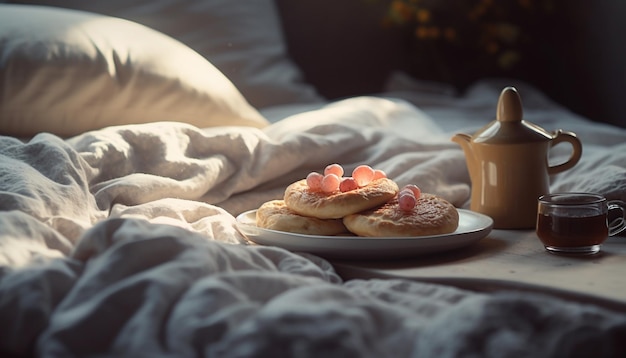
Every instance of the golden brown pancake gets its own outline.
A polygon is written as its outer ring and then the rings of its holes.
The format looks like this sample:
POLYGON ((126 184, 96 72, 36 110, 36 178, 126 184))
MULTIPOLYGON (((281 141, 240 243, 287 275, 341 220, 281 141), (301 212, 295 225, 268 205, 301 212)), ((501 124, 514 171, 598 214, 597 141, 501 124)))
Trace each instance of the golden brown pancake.
POLYGON ((257 226, 262 228, 280 231, 312 235, 336 235, 348 232, 341 219, 321 219, 303 216, 296 213, 288 208, 283 200, 273 200, 265 203, 257 210, 256 217, 256 222, 257 226))
POLYGON ((387 178, 382 178, 373 181, 367 185, 350 191, 344 192, 337 191, 332 193, 327 193, 320 191, 313 191, 309 189, 305 179, 296 182, 287 187, 285 191, 284 200, 288 208, 301 215, 323 219, 339 219, 345 216, 379 206, 385 203, 395 197, 399 190, 397 184, 393 181, 387 178))
POLYGON ((411 211, 399 210, 397 197, 380 207, 344 217, 343 221, 348 230, 359 236, 376 237, 403 237, 426 236, 452 233, 458 228, 459 214, 455 207, 443 198, 430 194, 422 193, 415 206, 411 211))

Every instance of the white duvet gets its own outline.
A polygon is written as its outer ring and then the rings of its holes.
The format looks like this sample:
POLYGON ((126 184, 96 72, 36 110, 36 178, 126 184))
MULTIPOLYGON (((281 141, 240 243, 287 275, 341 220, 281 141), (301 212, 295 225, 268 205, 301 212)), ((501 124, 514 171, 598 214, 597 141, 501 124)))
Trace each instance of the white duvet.
MULTIPOLYGON (((486 82, 473 87, 463 99, 432 91, 393 93, 409 102, 375 97, 352 98, 311 109, 281 108, 265 111, 276 122, 264 130, 240 127, 198 128, 178 123, 157 123, 106 128, 65 140, 44 133, 26 141, 0 136, 0 353, 18 356, 83 357, 87 356, 170 357, 334 357, 573 356, 588 352, 605 356, 625 351, 626 315, 539 295, 512 293, 482 294, 444 286, 398 280, 356 280, 344 282, 325 259, 275 248, 252 245, 234 228, 235 216, 268 200, 281 197, 286 185, 335 161, 349 170, 362 163, 381 169, 400 184, 413 183, 462 207, 467 204, 471 187, 462 150, 449 139, 457 131, 471 134, 492 119, 502 83, 486 82)), ((582 161, 573 169, 552 178, 552 190, 593 191, 626 201, 626 130, 587 121, 550 102, 532 88, 520 88, 528 119, 551 130, 560 128, 576 132, 585 145, 582 161)), ((557 161, 567 156, 568 148, 555 147, 550 159, 557 161)))

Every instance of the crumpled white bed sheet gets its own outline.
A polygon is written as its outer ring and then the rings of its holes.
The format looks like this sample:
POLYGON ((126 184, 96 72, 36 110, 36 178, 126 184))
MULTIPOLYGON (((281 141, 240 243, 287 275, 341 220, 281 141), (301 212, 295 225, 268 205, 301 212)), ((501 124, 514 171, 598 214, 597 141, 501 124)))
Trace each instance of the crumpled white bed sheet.
MULTIPOLYGON (((470 185, 462 150, 448 139, 454 131, 472 132, 492 119, 500 83, 480 83, 461 99, 425 92, 419 109, 403 101, 374 97, 357 97, 281 118, 264 130, 236 127, 200 129, 179 123, 158 123, 107 128, 64 140, 45 133, 26 141, 0 136, 0 353, 57 357, 86 356, 344 357, 463 356, 574 356, 586 353, 610 355, 625 352, 626 314, 537 294, 507 293, 483 294, 440 285, 400 280, 356 280, 344 282, 325 259, 275 248, 250 245, 234 226, 236 215, 282 195, 286 185, 330 163, 339 162, 348 170, 365 163, 384 170, 401 185, 415 182, 425 191, 438 194, 460 207, 468 204, 470 185)), ((557 106, 528 87, 526 103, 528 119, 549 128, 577 131, 585 147, 582 161, 574 169, 553 178, 552 189, 594 191, 626 201, 626 131, 586 121, 557 106)), ((568 150, 555 148, 550 160, 561 160, 568 150)))

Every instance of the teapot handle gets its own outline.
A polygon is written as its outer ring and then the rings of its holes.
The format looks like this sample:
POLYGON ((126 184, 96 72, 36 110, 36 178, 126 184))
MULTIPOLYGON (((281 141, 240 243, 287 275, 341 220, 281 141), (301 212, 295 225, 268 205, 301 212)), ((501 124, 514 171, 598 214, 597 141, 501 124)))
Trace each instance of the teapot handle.
POLYGON ((548 174, 555 174, 569 169, 576 165, 580 159, 582 154, 582 144, 578 137, 574 133, 565 131, 558 129, 554 134, 552 139, 550 143, 550 148, 558 144, 564 142, 569 142, 572 146, 572 152, 569 158, 566 162, 556 165, 548 167, 548 174))

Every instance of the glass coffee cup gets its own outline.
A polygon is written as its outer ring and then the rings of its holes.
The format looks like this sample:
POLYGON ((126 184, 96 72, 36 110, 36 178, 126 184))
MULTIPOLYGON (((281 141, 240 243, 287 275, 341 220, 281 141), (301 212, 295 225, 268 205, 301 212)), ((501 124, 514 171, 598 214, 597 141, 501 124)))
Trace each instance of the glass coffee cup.
POLYGON ((541 196, 538 200, 538 210, 536 228, 536 233, 547 251, 552 253, 569 254, 594 254, 600 251, 601 244, 610 236, 614 236, 626 229, 626 203, 619 200, 608 200, 601 195, 590 193, 556 193, 541 196))

